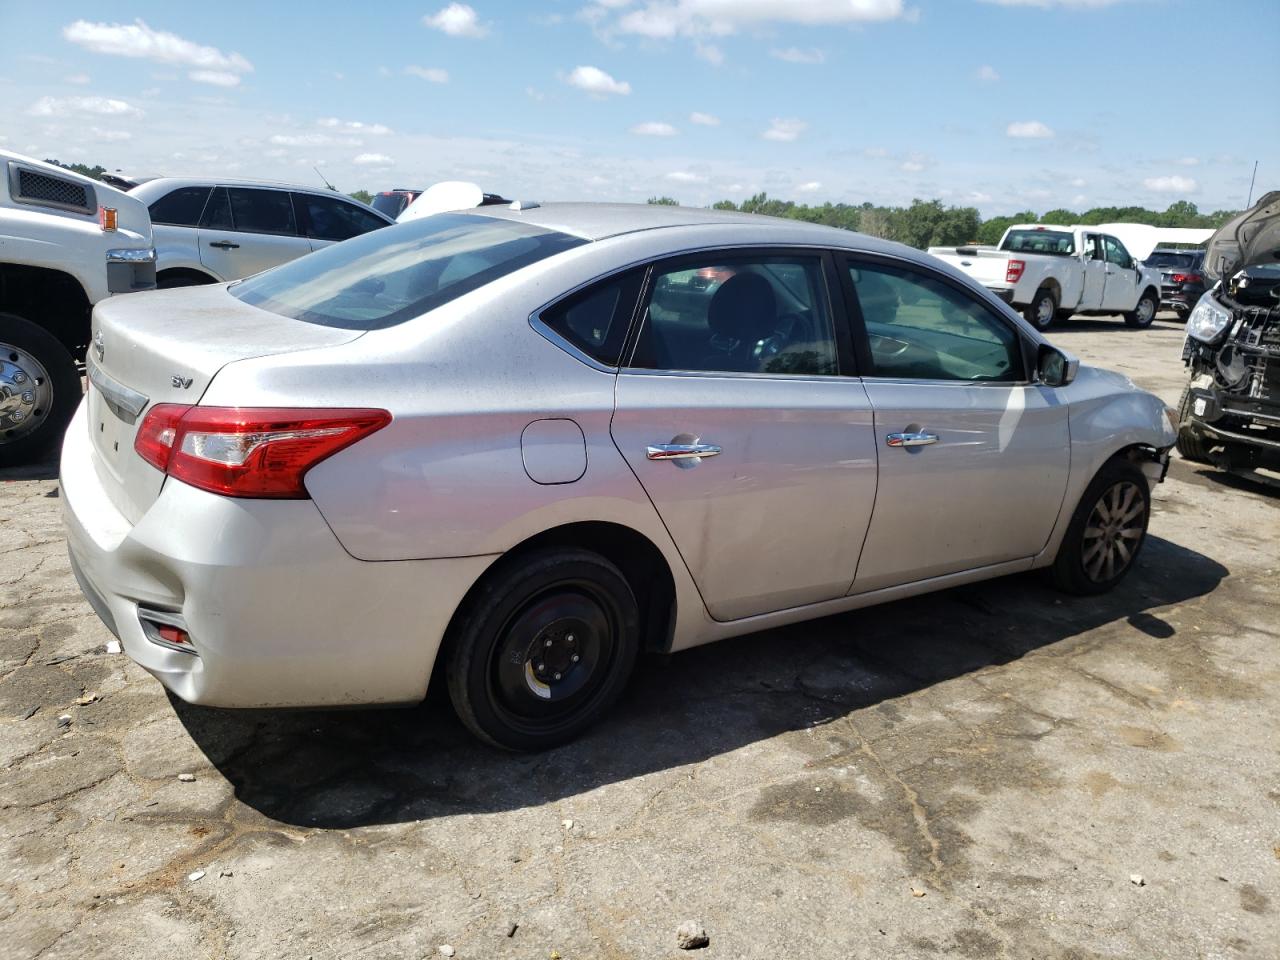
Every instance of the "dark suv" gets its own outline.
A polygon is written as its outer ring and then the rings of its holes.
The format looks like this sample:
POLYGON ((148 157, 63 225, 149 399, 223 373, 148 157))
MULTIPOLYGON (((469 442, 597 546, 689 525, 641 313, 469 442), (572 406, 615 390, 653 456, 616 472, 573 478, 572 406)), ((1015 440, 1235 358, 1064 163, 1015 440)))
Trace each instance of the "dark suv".
POLYGON ((375 195, 370 205, 379 212, 395 220, 404 209, 421 195, 424 190, 411 188, 397 188, 387 191, 382 191, 375 195))
POLYGON ((1160 309, 1176 311, 1180 320, 1185 320, 1206 289, 1203 268, 1205 252, 1199 249, 1182 249, 1156 248, 1145 260, 1146 265, 1159 269, 1161 273, 1160 309))

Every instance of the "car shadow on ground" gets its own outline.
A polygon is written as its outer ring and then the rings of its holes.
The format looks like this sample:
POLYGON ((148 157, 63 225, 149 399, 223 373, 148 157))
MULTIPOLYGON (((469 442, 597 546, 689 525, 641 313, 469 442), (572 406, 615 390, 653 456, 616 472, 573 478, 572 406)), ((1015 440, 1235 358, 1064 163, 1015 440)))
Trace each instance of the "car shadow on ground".
POLYGON ((1055 332, 1102 332, 1111 331, 1130 334, 1142 334, 1151 329, 1183 329, 1185 324, 1171 316, 1158 316, 1149 328, 1137 328, 1128 326, 1121 315, 1091 316, 1077 315, 1067 319, 1055 319, 1044 335, 1051 338, 1055 332))
POLYGON ((36 481, 57 479, 59 475, 59 458, 55 451, 41 457, 35 462, 18 465, 8 465, 0 462, 0 483, 11 481, 36 481))
POLYGON ((1137 570, 1118 590, 1098 598, 1067 597, 1054 591, 1035 574, 1018 575, 713 644, 673 656, 643 659, 624 699, 605 721, 574 743, 540 755, 513 755, 474 742, 453 716, 445 689, 435 684, 425 703, 412 709, 363 711, 236 711, 194 707, 172 698, 176 714, 196 743, 233 786, 238 800, 273 820, 308 827, 345 828, 536 806, 589 791, 599 786, 703 761, 758 741, 864 710, 890 699, 1063 642, 1093 628, 1121 620, 1151 636, 1173 636, 1175 629, 1150 611, 1213 591, 1229 571, 1215 560, 1152 536, 1137 570))

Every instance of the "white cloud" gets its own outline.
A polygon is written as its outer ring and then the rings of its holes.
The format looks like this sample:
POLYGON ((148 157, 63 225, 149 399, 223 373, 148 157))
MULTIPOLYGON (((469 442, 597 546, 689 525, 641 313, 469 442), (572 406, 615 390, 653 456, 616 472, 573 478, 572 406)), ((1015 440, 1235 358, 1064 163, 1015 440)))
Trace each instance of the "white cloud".
POLYGON ((630 132, 637 135, 661 137, 671 137, 677 135, 678 131, 673 125, 663 122, 652 121, 636 124, 630 128, 630 132))
POLYGON ((1054 137, 1054 131, 1039 120, 1013 122, 1009 124, 1006 130, 1007 136, 1013 138, 1046 139, 1054 137))
POLYGON ((1113 5, 1125 0, 981 0, 984 2, 999 6, 1012 7, 1032 7, 1046 9, 1057 7, 1072 9, 1097 9, 1113 5))
POLYGON ((965 198, 968 202, 977 204, 982 203, 988 203, 993 199, 991 195, 980 191, 970 191, 965 198))
POLYGON ((784 49, 773 49, 769 52, 771 57, 785 62, 801 64, 821 64, 825 62, 825 53, 818 48, 802 49, 795 47, 789 47, 784 49))
POLYGON ((122 100, 97 96, 76 96, 61 98, 46 96, 36 101, 27 111, 31 116, 52 117, 62 117, 74 114, 83 114, 107 116, 142 116, 142 111, 122 100))
POLYGON ((704 44, 701 42, 695 42, 695 54, 700 58, 715 66, 719 66, 723 64, 725 57, 723 51, 717 46, 713 44, 704 44))
POLYGON ((878 147, 869 147, 862 150, 863 155, 869 158, 880 159, 887 157, 890 153, 886 148, 878 147))
POLYGON ((796 119, 774 118, 769 128, 762 133, 764 139, 781 142, 794 142, 808 126, 806 122, 796 119))
MULTIPOLYGON (((330 145, 336 142, 334 138, 325 134, 275 134, 268 137, 271 143, 284 146, 321 146, 330 145)), ((354 145, 360 145, 357 140, 354 145)))
POLYGON ((822 184, 818 181, 810 181, 796 186, 796 191, 803 193, 813 193, 822 189, 822 184))
POLYGON ((489 28, 479 23, 477 12, 470 5, 454 2, 432 15, 427 15, 422 18, 422 24, 451 36, 477 38, 485 36, 489 28))
POLYGON ((91 79, 89 75, 84 73, 67 75, 63 78, 66 83, 78 85, 86 85, 90 83, 91 79))
POLYGON ((615 80, 611 75, 594 66, 577 66, 569 75, 567 79, 568 83, 593 95, 599 97, 611 94, 618 95, 627 95, 631 93, 631 87, 628 82, 615 80))
POLYGON ((95 126, 90 126, 89 131, 90 135, 95 139, 108 142, 121 142, 131 140, 133 136, 129 131, 110 129, 105 129, 95 126))
POLYGON ((187 74, 192 81, 223 87, 231 87, 238 86, 241 81, 240 76, 229 71, 207 70, 195 70, 187 74))
POLYGON ((359 121, 343 121, 335 117, 325 117, 317 120, 317 125, 325 128, 339 130, 349 133, 355 133, 367 135, 386 135, 394 132, 391 128, 379 123, 366 123, 359 121))
POLYGON ((392 157, 381 153, 362 153, 353 158, 353 163, 359 166, 384 167, 393 165, 395 161, 392 157))
POLYGON ((696 125, 709 126, 719 126, 721 122, 719 118, 710 114, 695 111, 689 115, 690 122, 696 125))
POLYGON ((545 100, 546 96, 543 92, 529 85, 525 90, 527 96, 534 101, 540 102, 545 100))
POLYGON ((906 172, 919 172, 925 170, 925 163, 919 159, 913 158, 909 158, 901 163, 900 169, 906 172))
POLYGON ((414 65, 404 67, 404 74, 422 79, 429 82, 440 84, 448 83, 449 77, 447 70, 441 68, 425 67, 414 65))
POLYGON ((1154 192, 1184 194, 1194 192, 1198 189, 1197 181, 1192 178, 1175 175, 1150 177, 1143 180, 1143 186, 1147 189, 1154 192))
POLYGON ((1084 178, 1076 177, 1069 180, 1069 185, 1076 188, 1080 188, 1087 185, 1087 182, 1084 178))
POLYGON ((989 65, 981 65, 976 72, 977 78, 984 82, 995 82, 1000 80, 1000 75, 996 69, 989 65))
POLYGON ((63 28, 63 36, 67 41, 97 53, 145 59, 168 64, 181 64, 199 69, 241 73, 252 72, 254 68, 248 60, 239 53, 225 53, 216 47, 198 44, 166 31, 155 31, 139 18, 132 24, 100 23, 78 20, 63 28))
POLYGON ((1200 162, 1199 158, 1192 156, 1187 156, 1181 158, 1176 161, 1179 165, 1188 166, 1197 166, 1200 162))
MULTIPOLYGON (((611 29, 654 38, 668 38, 678 35, 729 35, 744 27, 774 23, 784 24, 817 25, 890 20, 905 16, 903 0, 763 0, 648 0, 641 6, 621 15, 611 29)), ((602 19, 604 11, 597 6, 596 20, 602 19)))
POLYGON ((703 175, 685 171, 676 171, 665 174, 665 179, 672 182, 687 184, 699 184, 707 182, 707 177, 703 175))

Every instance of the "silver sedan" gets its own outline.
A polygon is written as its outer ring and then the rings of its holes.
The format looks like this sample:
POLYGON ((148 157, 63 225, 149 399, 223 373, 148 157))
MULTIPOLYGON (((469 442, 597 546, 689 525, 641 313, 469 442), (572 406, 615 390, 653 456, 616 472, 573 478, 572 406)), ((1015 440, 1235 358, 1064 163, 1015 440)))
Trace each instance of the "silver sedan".
POLYGON ((132 657, 188 702, 233 707, 416 703, 439 668, 461 720, 482 739, 510 749, 541 749, 577 735, 616 701, 641 651, 667 651, 1019 571, 1044 567, 1064 590, 1091 594, 1113 588, 1135 563, 1174 435, 1164 404, 1115 373, 1080 366, 979 286, 921 252, 841 230, 745 215, 668 207, 516 204, 432 217, 374 232, 237 283, 116 298, 95 308, 87 396, 66 436, 61 473, 72 562, 86 596, 132 657))

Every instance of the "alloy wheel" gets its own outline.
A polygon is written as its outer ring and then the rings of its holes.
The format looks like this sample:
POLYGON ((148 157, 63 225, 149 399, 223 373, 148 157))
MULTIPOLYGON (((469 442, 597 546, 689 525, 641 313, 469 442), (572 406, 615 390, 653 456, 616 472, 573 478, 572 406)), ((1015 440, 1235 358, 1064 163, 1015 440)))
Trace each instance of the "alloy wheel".
POLYGON ((1146 501, 1135 482, 1123 481, 1106 488, 1095 504, 1084 529, 1081 561, 1086 575, 1095 583, 1107 582, 1120 575, 1129 566, 1145 534, 1146 501))

